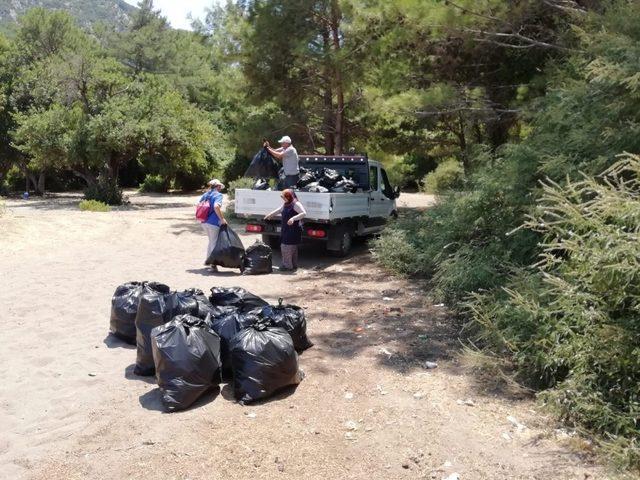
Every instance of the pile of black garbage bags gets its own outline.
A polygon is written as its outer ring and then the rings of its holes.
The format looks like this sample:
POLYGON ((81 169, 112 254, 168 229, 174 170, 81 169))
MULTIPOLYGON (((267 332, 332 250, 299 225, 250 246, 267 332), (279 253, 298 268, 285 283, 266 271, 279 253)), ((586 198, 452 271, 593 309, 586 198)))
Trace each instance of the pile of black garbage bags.
POLYGON ((272 261, 272 248, 258 240, 252 245, 245 250, 244 246, 239 236, 227 225, 221 225, 216 245, 206 261, 206 265, 217 266, 221 266, 227 268, 238 268, 245 275, 252 275, 267 274, 273 272, 272 261))
MULTIPOLYGON (((353 193, 357 192, 359 187, 357 182, 352 179, 345 177, 333 169, 327 168, 307 169, 301 166, 300 171, 300 177, 294 189, 299 191, 321 193, 353 193)), ((265 178, 257 178, 253 186, 253 190, 269 190, 269 181, 265 178)), ((282 169, 279 174, 278 190, 284 190, 284 174, 282 169)))
POLYGON ((122 340, 137 347, 134 374, 142 376, 155 376, 162 395, 162 403, 168 412, 189 408, 201 395, 226 381, 233 382, 234 397, 243 404, 267 398, 282 388, 299 384, 305 376, 298 366, 298 354, 313 346, 307 337, 305 313, 299 306, 284 304, 281 298, 277 305, 270 305, 263 299, 239 287, 227 288, 213 287, 208 298, 201 289, 173 291, 166 285, 154 282, 130 282, 117 287, 112 300, 110 324, 110 333, 122 340))

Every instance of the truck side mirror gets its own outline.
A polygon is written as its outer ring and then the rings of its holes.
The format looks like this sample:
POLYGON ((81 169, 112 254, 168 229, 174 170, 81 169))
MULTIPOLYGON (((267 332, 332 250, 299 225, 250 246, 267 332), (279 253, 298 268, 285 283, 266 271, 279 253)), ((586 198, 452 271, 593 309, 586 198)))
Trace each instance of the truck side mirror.
POLYGON ((399 198, 401 193, 401 190, 399 186, 396 186, 394 189, 394 198, 399 198))

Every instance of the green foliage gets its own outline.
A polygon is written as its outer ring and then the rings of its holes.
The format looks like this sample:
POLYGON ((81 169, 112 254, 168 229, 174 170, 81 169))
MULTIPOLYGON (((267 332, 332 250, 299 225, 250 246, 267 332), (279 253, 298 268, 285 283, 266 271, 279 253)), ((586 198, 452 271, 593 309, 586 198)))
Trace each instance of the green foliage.
POLYGON ((251 189, 256 180, 248 178, 240 177, 235 180, 228 182, 226 190, 230 200, 235 200, 235 190, 238 188, 251 189))
POLYGON ((535 257, 536 235, 531 232, 521 231, 508 235, 510 231, 520 224, 529 207, 530 198, 523 194, 536 178, 535 152, 523 146, 511 146, 502 150, 502 157, 494 160, 490 167, 469 176, 467 190, 450 194, 442 198, 436 206, 424 212, 401 219, 391 228, 386 230, 373 244, 374 251, 385 265, 405 274, 433 277, 435 287, 441 298, 450 301, 454 301, 465 298, 471 291, 499 286, 514 265, 525 265, 535 257), (394 259, 392 264, 387 263, 386 258, 394 259), (409 261, 408 265, 400 265, 405 261, 409 261))
MULTIPOLYGON (((531 131, 520 145, 506 145, 490 155, 484 150, 469 151, 473 156, 464 192, 443 198, 440 204, 412 222, 397 224, 409 233, 403 237, 420 255, 414 258, 411 266, 401 267, 400 272, 431 276, 441 297, 455 302, 478 290, 495 288, 504 284, 511 269, 528 265, 533 262, 538 252, 536 234, 530 231, 511 232, 523 223, 525 216, 533 207, 540 192, 538 182, 546 175, 557 181, 568 175, 578 179, 579 171, 595 173, 612 164, 618 151, 640 151, 640 96, 633 80, 640 54, 640 32, 630 27, 618 31, 614 30, 615 19, 633 17, 640 13, 640 5, 623 3, 604 18, 611 23, 606 31, 594 18, 595 29, 584 35, 584 53, 574 54, 564 66, 553 68, 553 82, 547 95, 533 101, 529 116, 531 131), (609 75, 595 75, 595 66, 605 63, 621 75, 618 79, 609 75)), ((377 245, 383 245, 385 234, 377 245)))
POLYGON ((96 182, 89 185, 84 191, 84 195, 87 200, 95 200, 110 205, 120 205, 123 201, 123 193, 114 180, 110 179, 99 178, 96 182))
POLYGON ((157 174, 155 175, 151 174, 147 174, 144 180, 140 185, 140 192, 150 193, 148 192, 160 193, 167 192, 169 188, 169 183, 166 178, 161 175, 157 174))
POLYGON ((425 176, 423 182, 423 190, 428 193, 439 194, 462 189, 464 184, 464 168, 462 164, 454 158, 450 158, 445 160, 438 165, 436 169, 425 176))
POLYGON ((512 276, 505 291, 477 295, 471 305, 474 322, 478 327, 480 340, 490 349, 509 356, 517 367, 522 380, 537 388, 556 387, 544 393, 543 398, 566 422, 616 439, 617 447, 624 445, 629 459, 639 466, 637 417, 640 413, 640 356, 638 349, 640 326, 636 320, 640 304, 640 247, 637 238, 640 227, 640 214, 636 204, 640 195, 640 156, 629 156, 606 171, 602 179, 587 178, 561 186, 552 182, 546 185, 536 210, 524 226, 543 235, 543 251, 536 269, 512 276))
POLYGON ((96 200, 82 200, 79 204, 79 209, 82 211, 103 212, 107 212, 111 211, 111 207, 107 204, 96 200))

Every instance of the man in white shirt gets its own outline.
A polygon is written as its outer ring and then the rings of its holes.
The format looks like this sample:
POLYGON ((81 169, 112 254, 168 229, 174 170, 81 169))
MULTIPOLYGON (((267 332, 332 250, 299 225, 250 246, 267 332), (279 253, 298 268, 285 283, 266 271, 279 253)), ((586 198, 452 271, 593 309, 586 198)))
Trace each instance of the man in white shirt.
POLYGON ((290 188, 295 186, 299 179, 299 159, 297 151, 293 145, 290 137, 285 135, 279 141, 281 147, 277 149, 270 148, 269 142, 265 141, 264 145, 268 150, 271 155, 282 162, 285 176, 284 188, 290 188))

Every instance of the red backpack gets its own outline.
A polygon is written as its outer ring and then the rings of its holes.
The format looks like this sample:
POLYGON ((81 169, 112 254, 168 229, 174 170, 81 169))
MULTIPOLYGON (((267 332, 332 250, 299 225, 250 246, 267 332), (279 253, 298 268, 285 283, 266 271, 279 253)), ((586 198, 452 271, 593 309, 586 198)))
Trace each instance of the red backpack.
POLYGON ((196 209, 196 219, 202 223, 206 222, 209 216, 210 212, 210 201, 208 197, 197 204, 196 209))

